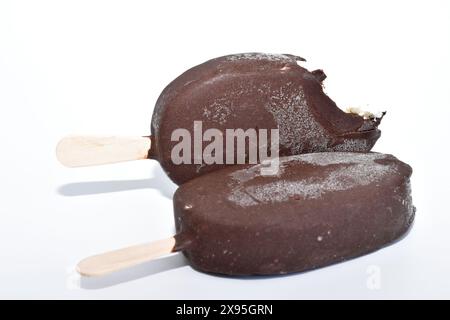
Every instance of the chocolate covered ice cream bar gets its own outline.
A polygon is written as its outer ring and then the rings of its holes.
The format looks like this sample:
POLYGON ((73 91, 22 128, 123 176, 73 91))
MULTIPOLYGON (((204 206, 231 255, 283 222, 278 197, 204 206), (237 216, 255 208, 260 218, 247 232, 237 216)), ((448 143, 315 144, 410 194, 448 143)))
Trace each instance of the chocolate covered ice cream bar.
POLYGON ((182 185, 175 193, 174 204, 176 236, 153 243, 128 248, 88 258, 80 263, 78 271, 87 276, 100 275, 117 270, 173 252, 182 251, 193 268, 204 272, 229 275, 276 275, 311 270, 354 258, 375 251, 396 241, 406 234, 413 222, 415 210, 412 202, 410 185, 411 167, 390 155, 375 153, 326 152, 285 157, 279 159, 278 175, 268 176, 260 173, 265 164, 229 167, 192 180, 182 185))
MULTIPOLYGON (((277 128, 279 136, 279 156, 285 156, 316 152, 337 151, 365 152, 371 150, 380 135, 378 127, 383 114, 376 115, 367 113, 344 112, 324 93, 322 83, 326 76, 322 70, 309 71, 301 65, 303 58, 287 54, 244 53, 225 56, 210 60, 188 70, 173 81, 164 89, 156 103, 151 124, 151 136, 130 138, 77 136, 63 139, 58 146, 58 156, 61 162, 69 166, 80 166, 149 158, 158 160, 168 175, 175 183, 180 184, 207 173, 226 167, 227 161, 210 163, 198 159, 209 143, 202 141, 200 155, 191 151, 187 161, 180 163, 174 162, 172 153, 179 140, 173 133, 181 129, 187 130, 191 138, 195 136, 195 124, 200 123, 204 132, 210 129, 215 129, 225 135, 227 129, 255 130, 258 134, 266 129, 269 147, 271 139, 269 132, 277 128)), ((226 144, 223 143, 223 155, 227 154, 226 144)))

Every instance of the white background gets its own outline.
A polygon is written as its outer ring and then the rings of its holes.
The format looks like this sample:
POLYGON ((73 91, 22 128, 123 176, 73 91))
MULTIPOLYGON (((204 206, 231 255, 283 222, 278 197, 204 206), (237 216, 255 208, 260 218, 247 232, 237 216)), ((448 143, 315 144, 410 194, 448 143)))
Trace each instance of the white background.
POLYGON ((450 298, 450 228, 448 155, 450 106, 450 2, 446 1, 233 1, 0 1, 0 298, 400 298, 450 298), (186 69, 216 56, 249 51, 296 54, 308 58, 310 68, 323 68, 327 74, 326 91, 342 108, 350 105, 389 110, 381 126, 382 136, 374 150, 393 154, 413 166, 413 197, 417 210, 416 222, 410 234, 401 242, 368 256, 308 273, 273 278, 237 279, 207 275, 192 270, 180 255, 175 255, 102 280, 80 280, 72 270, 77 261, 91 254, 170 236, 174 233, 171 197, 176 187, 165 177, 157 162, 146 161, 79 169, 67 169, 57 163, 53 152, 58 139, 69 133, 144 135, 149 133, 150 119, 155 101, 166 84, 186 69), (377 289, 367 285, 372 270, 380 271, 381 287, 377 289))

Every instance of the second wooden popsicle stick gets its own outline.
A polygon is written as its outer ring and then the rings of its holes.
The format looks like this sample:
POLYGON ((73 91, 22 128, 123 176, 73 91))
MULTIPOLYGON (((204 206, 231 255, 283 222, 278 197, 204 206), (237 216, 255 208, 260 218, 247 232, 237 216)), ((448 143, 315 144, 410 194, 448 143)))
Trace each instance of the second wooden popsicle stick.
POLYGON ((90 277, 101 276, 143 263, 171 253, 177 251, 175 247, 176 242, 175 237, 169 238, 149 243, 137 245, 89 257, 81 261, 77 266, 77 270, 81 275, 90 277))

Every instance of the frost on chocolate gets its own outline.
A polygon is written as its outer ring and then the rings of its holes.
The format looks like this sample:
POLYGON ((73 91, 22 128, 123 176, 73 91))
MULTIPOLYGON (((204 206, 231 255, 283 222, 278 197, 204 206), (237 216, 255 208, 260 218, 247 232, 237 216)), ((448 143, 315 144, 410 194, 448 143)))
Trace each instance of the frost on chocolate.
POLYGON ((252 60, 257 60, 276 61, 293 61, 292 57, 286 56, 288 55, 278 54, 256 53, 241 53, 243 54, 238 54, 227 56, 226 59, 228 61, 252 60))
POLYGON ((329 143, 329 136, 324 129, 315 119, 309 109, 304 92, 302 88, 293 88, 293 83, 289 82, 276 90, 271 91, 271 95, 268 102, 265 107, 273 116, 279 127, 280 145, 289 149, 292 154, 298 154, 306 151, 313 152, 326 151, 329 143), (309 143, 305 146, 305 141, 309 143))
POLYGON ((411 184, 409 180, 409 178, 406 182, 404 191, 399 187, 395 189, 394 190, 394 194, 393 198, 397 201, 400 202, 402 206, 407 208, 407 215, 408 223, 411 224, 414 218, 416 208, 414 206, 412 201, 411 184))
POLYGON ((322 166, 326 166, 336 164, 366 164, 367 166, 371 165, 376 164, 375 160, 385 159, 386 155, 378 153, 357 153, 337 152, 332 153, 320 153, 314 154, 314 153, 295 156, 287 158, 287 162, 294 161, 315 165, 322 166))
POLYGON ((330 151, 340 151, 344 152, 345 151, 350 150, 354 152, 363 152, 371 149, 371 146, 367 140, 363 139, 357 139, 345 138, 342 143, 336 145, 330 148, 329 147, 330 151))
POLYGON ((291 179, 288 170, 284 176, 282 173, 279 179, 275 180, 268 178, 266 183, 254 185, 250 183, 253 178, 261 177, 255 167, 234 172, 232 176, 234 183, 230 186, 232 190, 228 199, 235 204, 245 207, 257 205, 259 203, 269 203, 286 201, 293 198, 304 199, 314 199, 322 197, 326 193, 337 191, 342 191, 365 185, 379 181, 389 174, 393 173, 396 169, 394 165, 375 161, 385 159, 386 155, 374 153, 363 154, 345 153, 335 152, 337 153, 326 153, 308 154, 293 156, 285 158, 281 161, 281 166, 285 167, 292 163, 299 163, 308 164, 316 166, 325 166, 341 164, 346 164, 328 172, 327 176, 291 179))
POLYGON ((203 116, 211 122, 213 123, 224 124, 232 113, 230 100, 225 98, 220 98, 222 99, 217 99, 211 103, 208 107, 203 107, 203 116))

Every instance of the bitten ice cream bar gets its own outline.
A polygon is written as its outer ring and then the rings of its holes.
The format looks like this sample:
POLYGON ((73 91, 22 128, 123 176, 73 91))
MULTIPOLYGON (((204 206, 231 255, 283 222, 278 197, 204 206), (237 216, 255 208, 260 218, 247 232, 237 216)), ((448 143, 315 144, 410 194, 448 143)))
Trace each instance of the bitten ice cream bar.
MULTIPOLYGON (((377 115, 359 112, 344 112, 324 93, 322 83, 327 75, 321 70, 309 71, 301 66, 302 58, 287 54, 244 53, 226 56, 210 60, 188 70, 173 81, 164 89, 156 103, 151 124, 151 137, 114 137, 71 136, 63 139, 58 145, 57 154, 60 161, 67 166, 83 166, 149 158, 158 160, 168 175, 175 183, 180 184, 202 175, 226 167, 226 162, 206 163, 198 160, 199 154, 192 152, 188 155, 189 161, 174 164, 172 150, 181 142, 173 137, 176 130, 185 129, 193 138, 195 129, 194 123, 200 121, 203 130, 215 129, 225 136, 226 131, 231 129, 254 130, 259 134, 263 130, 277 129, 279 136, 279 156, 285 156, 316 152, 337 151, 354 151, 369 152, 381 134, 378 127, 383 114, 377 115)), ((200 156, 209 143, 204 140, 201 145, 200 156)), ((223 155, 227 154, 225 142, 223 148, 223 155)), ((269 136, 266 149, 271 145, 269 136)))

